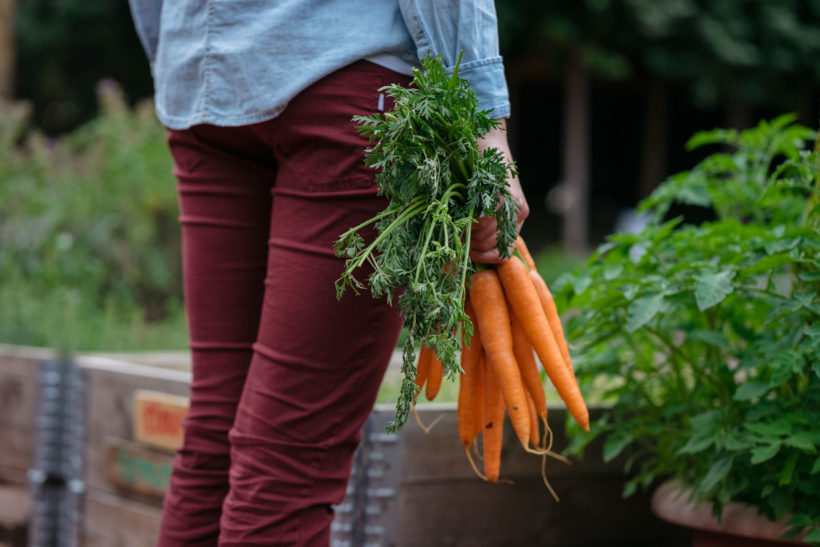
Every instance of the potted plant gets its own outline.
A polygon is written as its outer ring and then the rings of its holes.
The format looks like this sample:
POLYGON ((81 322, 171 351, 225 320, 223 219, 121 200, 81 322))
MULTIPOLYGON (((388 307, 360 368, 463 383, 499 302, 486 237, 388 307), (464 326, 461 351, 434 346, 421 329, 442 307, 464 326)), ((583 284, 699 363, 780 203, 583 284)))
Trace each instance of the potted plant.
POLYGON ((745 503, 765 518, 785 522, 785 537, 798 537, 807 542, 820 542, 820 258, 820 153, 806 149, 817 135, 787 115, 745 131, 717 130, 697 134, 687 143, 690 149, 716 144, 719 148, 691 170, 669 178, 637 209, 650 218, 642 232, 615 234, 594 252, 584 267, 554 283, 559 305, 572 311, 566 324, 580 380, 612 406, 587 437, 578 435, 569 449, 578 455, 594 437, 605 436, 604 458, 608 461, 622 455, 629 477, 624 496, 673 476, 687 486, 686 502, 711 504, 713 516, 720 518, 729 503, 745 503))

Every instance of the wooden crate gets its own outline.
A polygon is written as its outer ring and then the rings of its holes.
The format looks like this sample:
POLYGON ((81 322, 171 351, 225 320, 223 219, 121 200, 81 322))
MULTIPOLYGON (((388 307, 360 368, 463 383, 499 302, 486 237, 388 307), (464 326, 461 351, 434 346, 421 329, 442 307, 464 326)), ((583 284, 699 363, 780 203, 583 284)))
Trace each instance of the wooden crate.
MULTIPOLYGON (((89 492, 95 490, 114 495, 129 495, 126 489, 111 482, 105 476, 105 457, 113 440, 135 441, 134 414, 135 394, 141 391, 152 391, 178 397, 187 397, 189 393, 190 373, 183 370, 130 363, 106 357, 92 356, 82 356, 77 359, 77 365, 86 380, 87 403, 86 446, 85 454, 86 470, 86 482, 89 492)), ((159 505, 156 500, 146 499, 135 491, 134 498, 159 505)), ((169 451, 165 456, 169 462, 172 456, 169 451)))
MULTIPOLYGON (((548 545, 552 547, 636 545, 690 546, 691 540, 685 531, 659 520, 650 513, 649 495, 640 495, 624 500, 621 495, 624 483, 623 460, 605 463, 600 458, 601 446, 592 444, 585 460, 568 465, 552 460, 547 463, 548 478, 562 501, 556 503, 542 482, 540 475, 541 458, 523 451, 508 421, 505 422, 501 469, 501 478, 511 479, 515 484, 489 484, 478 479, 468 463, 458 436, 456 417, 451 405, 425 405, 419 407, 422 421, 427 424, 440 415, 444 416, 429 435, 410 422, 402 431, 401 483, 399 489, 399 522, 394 544, 404 547, 548 545)), ((555 433, 554 450, 561 451, 567 443, 564 431, 566 409, 550 409, 550 424, 555 433)))
MULTIPOLYGON (((384 425, 394 413, 393 405, 378 405, 364 438, 371 454, 355 461, 367 469, 356 469, 347 500, 337 508, 337 521, 334 525, 334 547, 356 546, 349 536, 357 530, 369 545, 411 547, 512 545, 589 546, 644 545, 686 546, 691 542, 686 532, 652 517, 647 495, 622 500, 622 461, 605 463, 600 460, 601 446, 590 446, 588 460, 568 466, 552 460, 548 465, 550 481, 562 500, 556 504, 540 479, 540 458, 523 452, 508 422, 506 426, 501 476, 514 480, 514 484, 487 484, 477 478, 468 464, 458 437, 454 404, 420 406, 421 419, 428 423, 442 413, 444 417, 429 434, 424 434, 415 423, 409 422, 396 439, 385 436, 384 425), (365 490, 355 491, 355 485, 364 485, 365 490), (373 459, 374 449, 382 455, 373 459)), ((87 380, 88 418, 86 458, 87 484, 85 511, 85 534, 88 546, 154 546, 160 521, 161 483, 171 461, 171 452, 136 442, 134 397, 146 390, 184 398, 188 393, 189 374, 181 369, 133 364, 109 358, 82 358, 77 361, 87 380)), ((550 420, 556 436, 554 449, 561 450, 566 444, 563 427, 566 412, 551 408, 550 420)), ((166 400, 180 403, 184 400, 171 397, 166 400)))
MULTIPOLYGON (((173 454, 169 439, 157 435, 143 420, 140 435, 153 432, 153 439, 163 445, 163 450, 138 441, 136 419, 145 402, 158 398, 168 402, 183 403, 189 394, 190 374, 176 357, 168 367, 160 366, 158 362, 148 365, 124 361, 108 356, 78 356, 76 363, 86 383, 85 483, 84 530, 85 545, 89 547, 151 547, 155 545, 160 523, 162 496, 166 488, 173 454)), ((171 429, 164 427, 166 433, 171 429)))

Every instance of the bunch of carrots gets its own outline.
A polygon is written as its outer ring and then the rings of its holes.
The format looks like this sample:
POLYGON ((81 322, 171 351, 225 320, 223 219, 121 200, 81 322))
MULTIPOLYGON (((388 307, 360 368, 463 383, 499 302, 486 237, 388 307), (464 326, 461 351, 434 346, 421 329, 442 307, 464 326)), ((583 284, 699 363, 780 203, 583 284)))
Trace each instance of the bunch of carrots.
MULTIPOLYGON (((524 241, 520 236, 516 242, 517 254, 497 265, 476 272, 472 277, 468 301, 465 308, 474 326, 472 339, 462 341, 461 368, 457 415, 460 439, 469 461, 478 475, 490 482, 498 482, 505 411, 518 438, 525 451, 547 457, 563 458, 551 451, 552 437, 547 421, 547 404, 544 389, 533 353, 537 354, 547 375, 566 405, 569 412, 584 430, 589 431, 589 414, 575 377, 562 327, 554 301, 545 282, 538 272, 524 241), (483 435, 483 474, 477 467, 470 453, 479 434, 483 435)), ((422 346, 419 356, 415 381, 418 391, 426 387, 427 400, 435 399, 442 381, 443 367, 432 349, 422 346)), ((557 501, 557 496, 548 483, 543 466, 544 482, 557 501)))

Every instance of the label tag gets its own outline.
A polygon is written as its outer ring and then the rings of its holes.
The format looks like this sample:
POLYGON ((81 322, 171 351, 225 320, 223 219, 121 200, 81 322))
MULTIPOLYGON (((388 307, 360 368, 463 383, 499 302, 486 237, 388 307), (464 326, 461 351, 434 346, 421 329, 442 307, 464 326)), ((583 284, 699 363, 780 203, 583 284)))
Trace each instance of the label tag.
POLYGON ((167 490, 172 468, 172 455, 149 448, 137 443, 115 438, 105 438, 103 447, 104 451, 103 460, 103 475, 107 481, 122 490, 154 498, 161 498, 167 490))
POLYGON ((187 413, 190 400, 186 397, 159 392, 144 390, 138 390, 134 392, 133 405, 133 427, 135 440, 159 448, 173 452, 183 444, 183 433, 182 420, 187 413))

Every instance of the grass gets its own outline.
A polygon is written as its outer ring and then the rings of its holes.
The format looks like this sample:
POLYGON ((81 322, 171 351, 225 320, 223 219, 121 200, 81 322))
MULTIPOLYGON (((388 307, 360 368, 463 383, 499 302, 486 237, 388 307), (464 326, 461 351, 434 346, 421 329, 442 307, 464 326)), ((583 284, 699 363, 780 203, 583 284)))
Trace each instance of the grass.
POLYGON ((0 286, 0 342, 14 344, 55 348, 60 354, 67 355, 81 351, 139 351, 187 349, 187 328, 184 312, 181 305, 175 306, 167 318, 159 322, 146 322, 140 310, 126 311, 116 310, 111 307, 101 309, 90 303, 81 290, 57 285, 46 292, 40 292, 22 283, 13 283, 0 286))

